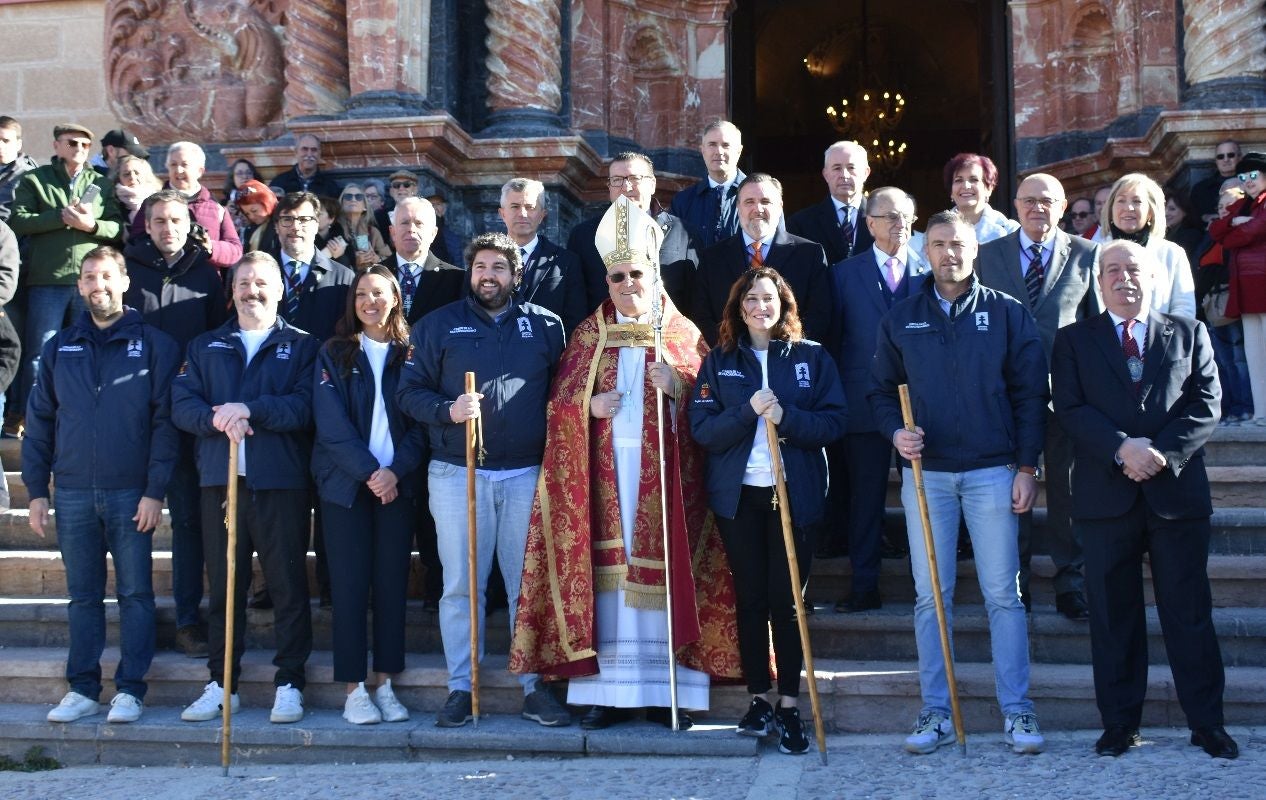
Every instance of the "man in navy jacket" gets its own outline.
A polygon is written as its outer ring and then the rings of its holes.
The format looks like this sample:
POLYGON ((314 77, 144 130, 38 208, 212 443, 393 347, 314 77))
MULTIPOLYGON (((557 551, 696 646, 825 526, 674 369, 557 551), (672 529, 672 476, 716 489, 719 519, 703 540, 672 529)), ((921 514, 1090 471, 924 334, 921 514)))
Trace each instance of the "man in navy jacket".
POLYGON ((78 289, 88 308, 71 327, 58 332, 44 347, 37 380, 29 396, 23 452, 23 479, 30 494, 30 527, 43 538, 48 522, 50 473, 56 476, 57 541, 64 562, 69 593, 70 646, 65 675, 71 689, 47 717, 51 722, 69 722, 98 712, 101 683, 100 659, 106 635, 104 604, 107 549, 113 558, 120 617, 120 659, 115 675, 116 692, 108 718, 111 723, 139 720, 146 689, 145 677, 155 649, 155 617, 151 575, 151 535, 161 518, 162 501, 176 456, 177 437, 171 422, 168 390, 178 362, 177 346, 169 336, 143 323, 139 314, 121 304, 128 282, 125 260, 117 250, 104 245, 89 252, 81 262, 78 289))
MULTIPOLYGON (((471 282, 469 295, 430 314, 414 329, 397 396, 401 411, 429 426, 431 455, 428 473, 430 507, 435 520, 445 589, 438 608, 448 673, 449 696, 435 723, 441 727, 459 727, 472 719, 469 593, 466 512, 466 421, 482 418, 481 456, 476 482, 479 631, 483 634, 485 593, 495 551, 504 579, 513 631, 532 504, 544 454, 546 431, 546 403, 551 380, 565 344, 561 319, 543 307, 518 302, 513 289, 522 272, 518 246, 505 234, 489 233, 476 237, 467 248, 471 282), (465 391, 465 373, 475 372, 477 391, 465 391)), ((522 715, 549 727, 570 725, 570 715, 534 673, 518 676, 526 697, 522 715)), ((479 636, 482 657, 484 636, 479 636)))
POLYGON ((236 691, 245 632, 245 602, 252 552, 257 552, 273 600, 277 650, 274 660, 276 695, 270 719, 276 724, 303 719, 302 693, 312 640, 305 552, 311 521, 309 496, 312 437, 312 379, 318 341, 278 317, 277 305, 283 294, 280 266, 269 254, 254 252, 246 254, 233 270, 232 289, 237 315, 219 328, 194 339, 172 387, 173 417, 178 427, 197 436, 204 549, 210 591, 209 632, 211 680, 199 698, 182 712, 182 720, 197 721, 217 718, 222 700, 227 569, 224 515, 229 447, 237 448, 238 519, 235 630, 231 681, 233 707, 239 705, 236 691))
POLYGON ((746 175, 737 167, 742 151, 742 136, 738 128, 729 121, 717 119, 707 124, 703 130, 700 151, 708 173, 706 178, 677 192, 671 203, 670 212, 681 220, 701 247, 706 248, 739 232, 737 192, 746 175))
MULTIPOLYGON (((1035 322, 1018 300, 982 286, 971 269, 978 249, 974 229, 953 211, 934 214, 926 229, 926 252, 934 276, 914 295, 894 305, 881 323, 869 397, 877 428, 907 461, 921 459, 942 597, 949 615, 955 586, 955 552, 960 514, 965 518, 973 544, 978 580, 988 614, 997 693, 1004 719, 1004 741, 1017 753, 1039 753, 1044 744, 1028 692, 1029 669, 1026 615, 1018 592, 1018 515, 1030 509, 1037 494, 1036 470, 1043 440, 1047 382, 1046 364, 1035 322), (898 386, 908 383, 916 429, 904 430, 898 386)), ((926 546, 911 468, 904 468, 902 495, 916 589, 915 624, 923 707, 904 749, 923 755, 955 739, 926 546)))

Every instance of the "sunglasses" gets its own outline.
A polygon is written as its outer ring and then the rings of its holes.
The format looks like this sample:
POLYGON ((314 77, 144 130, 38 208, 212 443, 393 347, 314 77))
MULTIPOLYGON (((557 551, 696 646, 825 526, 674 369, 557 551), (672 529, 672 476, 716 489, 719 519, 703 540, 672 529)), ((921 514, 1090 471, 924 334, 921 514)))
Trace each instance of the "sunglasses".
POLYGON ((1238 174, 1238 179, 1243 183, 1258 179, 1260 173, 1257 169, 1252 171, 1238 174))
POLYGON ((417 183, 411 182, 401 181, 391 182, 390 187, 392 189, 403 189, 415 187, 417 183))
POLYGON ((1094 212, 1086 211, 1082 211, 1080 212, 1071 212, 1070 215, 1072 218, 1079 219, 1083 219, 1092 216, 1094 212))
POLYGON ((618 271, 612 272, 607 275, 607 279, 610 283, 618 285, 623 283, 629 279, 636 281, 643 279, 645 273, 641 270, 636 270, 624 271, 618 271))
POLYGON ((365 195, 362 193, 347 193, 342 196, 342 199, 344 202, 349 201, 361 201, 365 199, 365 195))
POLYGON ((1215 160, 1230 160, 1235 159, 1239 156, 1235 153, 1219 153, 1215 155, 1215 160))

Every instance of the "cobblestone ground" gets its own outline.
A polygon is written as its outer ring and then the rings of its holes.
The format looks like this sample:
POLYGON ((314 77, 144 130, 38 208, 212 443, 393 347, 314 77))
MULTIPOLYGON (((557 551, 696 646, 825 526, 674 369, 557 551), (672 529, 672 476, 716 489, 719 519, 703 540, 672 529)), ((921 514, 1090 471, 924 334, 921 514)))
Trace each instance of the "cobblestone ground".
POLYGON ((834 736, 829 739, 830 764, 824 768, 814 753, 797 758, 780 754, 770 745, 757 758, 620 757, 538 758, 355 765, 249 765, 232 768, 226 779, 219 768, 81 767, 34 774, 0 773, 0 798, 77 800, 216 799, 232 800, 370 798, 377 800, 400 798, 495 798, 499 800, 587 798, 703 798, 763 800, 828 800, 832 798, 1081 798, 1259 798, 1266 779, 1266 728, 1231 728, 1242 750, 1238 761, 1215 761, 1187 743, 1184 732, 1173 730, 1144 731, 1147 744, 1118 759, 1094 757, 1091 749, 1096 732, 1050 734, 1046 753, 1027 757, 1013 755, 996 736, 975 735, 965 759, 956 747, 947 747, 932 756, 912 757, 900 751, 898 737, 834 736))

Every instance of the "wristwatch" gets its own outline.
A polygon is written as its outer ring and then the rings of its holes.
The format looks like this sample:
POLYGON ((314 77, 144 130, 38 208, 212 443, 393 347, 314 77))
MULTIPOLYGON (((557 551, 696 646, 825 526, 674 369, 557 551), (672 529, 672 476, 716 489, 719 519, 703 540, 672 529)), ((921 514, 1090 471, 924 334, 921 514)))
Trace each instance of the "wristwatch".
POLYGON ((1032 475, 1036 479, 1042 479, 1042 474, 1040 467, 1027 466, 1017 466, 1016 471, 1032 475))

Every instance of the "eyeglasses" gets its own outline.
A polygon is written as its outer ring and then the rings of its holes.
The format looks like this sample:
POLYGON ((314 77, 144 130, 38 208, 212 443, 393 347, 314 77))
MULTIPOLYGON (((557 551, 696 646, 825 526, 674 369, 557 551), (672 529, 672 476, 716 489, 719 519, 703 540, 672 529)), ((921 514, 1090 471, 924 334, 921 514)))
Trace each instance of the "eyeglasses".
POLYGON ((390 184, 390 189, 404 189, 416 187, 416 183, 405 181, 395 181, 390 184))
POLYGON ((318 220, 316 216, 280 216, 277 221, 280 226, 287 227, 293 227, 297 225, 301 225, 305 226, 317 224, 318 220))
POLYGON ((1219 153, 1215 155, 1215 160, 1230 160, 1238 158, 1238 153, 1231 152, 1233 153, 1219 153))
POLYGON ((626 273, 625 271, 618 271, 612 272, 607 275, 607 280, 613 284, 621 284, 630 279, 636 281, 643 279, 645 273, 641 270, 631 270, 626 273))
POLYGON ((1063 198, 1052 198, 1024 197, 1016 199, 1027 209, 1031 210, 1037 207, 1048 209, 1055 205, 1063 202, 1063 198))
POLYGON ((1079 212, 1070 212, 1070 217, 1077 219, 1083 219, 1092 216, 1094 212, 1086 211, 1079 212))
POLYGON ((635 186, 653 180, 653 176, 635 175, 627 176, 611 176, 606 183, 612 188, 622 188, 626 183, 635 186))
POLYGON ((892 212, 892 213, 881 215, 876 215, 868 214, 867 216, 872 219, 888 221, 889 225, 904 224, 912 224, 917 218, 917 216, 904 214, 905 213, 892 212))
POLYGON ((362 201, 365 199, 366 195, 362 193, 347 193, 342 196, 342 201, 346 202, 349 201, 362 201))
POLYGON ((1243 184, 1249 181, 1258 180, 1260 172, 1257 170, 1252 171, 1238 174, 1238 178, 1243 184))

